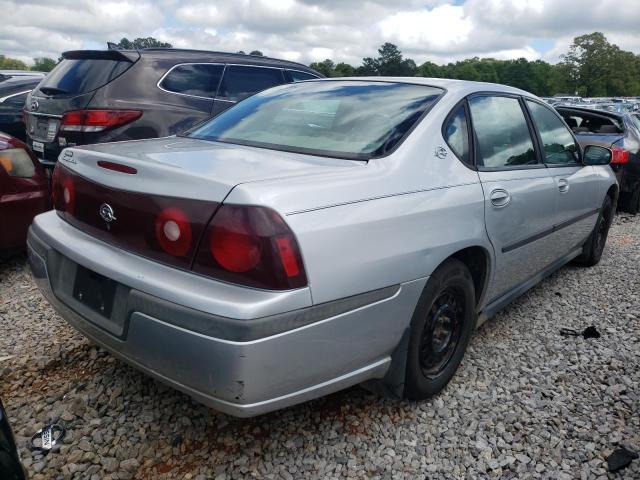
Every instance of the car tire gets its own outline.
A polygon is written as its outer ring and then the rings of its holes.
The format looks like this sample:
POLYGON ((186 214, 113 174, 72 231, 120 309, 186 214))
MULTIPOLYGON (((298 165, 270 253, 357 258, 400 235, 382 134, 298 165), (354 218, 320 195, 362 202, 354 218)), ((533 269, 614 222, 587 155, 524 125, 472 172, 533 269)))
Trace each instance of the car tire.
POLYGON ((475 296, 474 283, 471 274, 465 264, 456 259, 449 259, 431 275, 422 293, 412 318, 407 358, 404 397, 411 400, 420 400, 433 396, 442 390, 454 375, 463 357, 476 325, 475 296))
POLYGON ((609 230, 613 217, 613 204, 611 198, 607 195, 600 210, 596 224, 593 230, 584 245, 582 254, 576 258, 576 263, 583 266, 589 267, 598 264, 601 258, 608 235, 609 230))
POLYGON ((636 188, 629 196, 626 207, 627 212, 634 215, 640 212, 640 184, 636 188))

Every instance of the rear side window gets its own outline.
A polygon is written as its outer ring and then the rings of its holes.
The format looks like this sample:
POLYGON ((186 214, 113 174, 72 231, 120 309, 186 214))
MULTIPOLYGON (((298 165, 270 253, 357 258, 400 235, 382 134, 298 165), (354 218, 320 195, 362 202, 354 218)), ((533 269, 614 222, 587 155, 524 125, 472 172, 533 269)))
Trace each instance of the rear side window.
POLYGON ((171 92, 210 98, 214 97, 224 69, 224 65, 202 64, 185 64, 183 65, 177 65, 168 72, 160 84, 162 88, 171 92))
POLYGON ((103 59, 65 59, 59 64, 47 75, 39 86, 39 90, 46 95, 80 94, 92 91, 105 85, 126 71, 133 64, 126 61, 103 59))
POLYGON ((527 100, 528 107, 543 144, 545 163, 554 165, 571 164, 579 163, 578 149, 574 139, 569 130, 556 114, 546 107, 532 101, 527 100))
POLYGON ((534 146, 526 120, 518 99, 509 97, 493 96, 480 96, 470 99, 469 103, 473 127, 477 138, 478 147, 477 151, 478 155, 477 161, 479 165, 491 168, 499 168, 525 166, 537 163, 534 146))
POLYGON ((218 96, 231 100, 238 101, 248 97, 258 92, 277 85, 284 83, 284 79, 282 70, 273 68, 242 66, 227 66, 218 94, 218 96))
POLYGON ((309 73, 298 71, 292 70, 288 71, 291 76, 293 82, 295 82, 307 80, 317 79, 318 77, 309 73))
POLYGON ((459 105, 451 114, 444 125, 443 132, 444 139, 458 158, 466 164, 470 164, 469 151, 469 139, 466 112, 464 105, 459 105))

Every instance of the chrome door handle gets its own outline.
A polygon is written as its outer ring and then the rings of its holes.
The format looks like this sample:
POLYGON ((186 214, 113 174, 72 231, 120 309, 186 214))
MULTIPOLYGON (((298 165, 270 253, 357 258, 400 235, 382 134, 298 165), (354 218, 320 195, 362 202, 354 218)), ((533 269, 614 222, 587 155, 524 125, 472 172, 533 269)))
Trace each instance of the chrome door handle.
POLYGON ((558 188, 561 193, 564 193, 568 191, 569 189, 569 182, 565 179, 560 179, 558 182, 558 188))
POLYGON ((501 189, 493 189, 490 194, 490 200, 492 204, 496 207, 503 207, 509 204, 511 200, 511 196, 507 190, 501 189))

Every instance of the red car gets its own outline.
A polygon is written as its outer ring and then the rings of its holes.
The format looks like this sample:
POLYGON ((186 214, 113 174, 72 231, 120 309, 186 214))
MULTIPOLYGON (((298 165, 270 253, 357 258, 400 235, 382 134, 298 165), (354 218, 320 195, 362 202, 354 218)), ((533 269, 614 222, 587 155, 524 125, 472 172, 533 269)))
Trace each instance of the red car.
POLYGON ((34 216, 50 209, 50 192, 49 181, 45 174, 44 169, 23 142, 11 136, 0 132, 0 256, 25 248, 28 228, 34 216))

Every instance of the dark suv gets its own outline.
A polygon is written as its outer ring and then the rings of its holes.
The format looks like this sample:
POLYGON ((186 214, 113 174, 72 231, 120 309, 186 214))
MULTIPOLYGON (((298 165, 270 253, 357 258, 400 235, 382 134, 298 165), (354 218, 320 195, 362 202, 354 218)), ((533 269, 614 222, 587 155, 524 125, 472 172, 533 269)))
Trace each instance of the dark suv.
POLYGON ((73 51, 64 53, 62 62, 48 75, 28 97, 25 107, 28 143, 43 164, 54 165, 61 150, 67 146, 167 136, 184 131, 201 121, 228 108, 235 103, 257 92, 279 84, 318 78, 323 76, 301 64, 258 56, 201 51, 170 49, 145 49, 139 50, 73 51))
POLYGON ((18 73, 10 71, 0 71, 0 131, 25 141, 25 125, 23 119, 23 110, 28 93, 34 89, 44 77, 43 72, 33 72, 27 71, 18 73))

